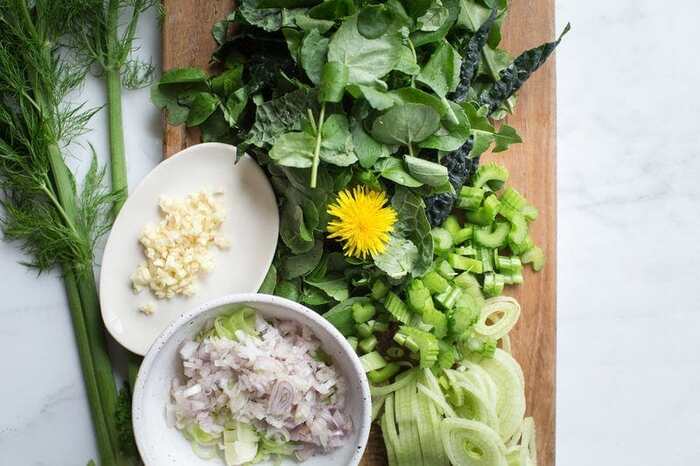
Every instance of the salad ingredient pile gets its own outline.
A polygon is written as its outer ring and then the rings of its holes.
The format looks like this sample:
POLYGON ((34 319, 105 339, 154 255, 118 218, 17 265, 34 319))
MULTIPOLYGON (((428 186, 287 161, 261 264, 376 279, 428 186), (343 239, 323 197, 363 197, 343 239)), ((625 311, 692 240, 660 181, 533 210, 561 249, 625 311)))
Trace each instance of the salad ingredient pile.
POLYGON ((148 287, 158 299, 169 299, 177 295, 192 296, 197 292, 197 280, 200 274, 210 271, 214 265, 210 250, 212 244, 222 249, 229 247, 229 241, 218 234, 225 217, 225 214, 215 195, 206 191, 189 194, 185 199, 175 199, 165 196, 161 197, 159 205, 163 218, 157 225, 146 225, 141 234, 139 240, 147 260, 140 264, 131 279, 133 290, 137 293, 148 287))
POLYGON ((260 462, 272 456, 292 456, 300 460, 334 449, 342 445, 353 428, 351 419, 345 412, 346 381, 328 360, 310 329, 292 321, 265 321, 253 308, 237 306, 220 316, 194 340, 186 341, 180 349, 185 380, 173 380, 172 403, 168 408, 172 422, 190 438, 195 452, 204 457, 222 455, 229 466, 260 462))

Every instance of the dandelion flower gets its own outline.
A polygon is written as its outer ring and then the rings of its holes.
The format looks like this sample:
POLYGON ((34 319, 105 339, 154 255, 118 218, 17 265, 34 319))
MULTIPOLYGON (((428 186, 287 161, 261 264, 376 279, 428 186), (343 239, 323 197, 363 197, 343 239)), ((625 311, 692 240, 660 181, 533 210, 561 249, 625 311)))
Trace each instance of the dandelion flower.
POLYGON ((355 187, 353 191, 345 190, 339 193, 336 202, 328 207, 328 213, 334 218, 328 224, 329 238, 336 238, 343 242, 343 248, 346 255, 364 259, 370 254, 375 255, 383 252, 389 240, 389 235, 397 219, 397 214, 391 207, 385 206, 387 198, 384 192, 369 190, 364 187, 355 187))

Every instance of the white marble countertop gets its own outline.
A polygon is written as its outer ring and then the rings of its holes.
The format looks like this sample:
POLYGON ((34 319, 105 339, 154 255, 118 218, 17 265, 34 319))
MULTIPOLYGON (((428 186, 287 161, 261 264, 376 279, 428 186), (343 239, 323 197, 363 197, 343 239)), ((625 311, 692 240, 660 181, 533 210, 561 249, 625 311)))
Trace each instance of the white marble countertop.
MULTIPOLYGON (((700 450, 696 437, 700 429, 700 342, 700 315, 697 304, 684 302, 682 296, 692 297, 700 253, 698 207, 700 196, 700 133, 697 129, 700 105, 697 89, 700 76, 695 34, 700 4, 686 0, 669 5, 653 0, 558 0, 558 24, 571 21, 574 27, 558 55, 559 187, 557 453, 558 465, 681 466, 700 464, 700 450)), ((0 390, 0 465, 80 466, 96 454, 72 330, 61 283, 54 274, 39 276, 16 263, 23 258, 14 245, 0 242, 0 295, 4 298, 0 310, 0 351, 4 354, 0 390)), ((132 187, 161 159, 160 115, 148 102, 148 90, 126 93, 124 102, 129 178, 132 187)), ((160 47, 157 20, 150 14, 140 26, 141 55, 158 57, 160 47)), ((104 115, 99 113, 87 138, 101 155, 107 154, 104 115)), ((99 106, 105 98, 100 84, 91 80, 79 96, 99 106)))

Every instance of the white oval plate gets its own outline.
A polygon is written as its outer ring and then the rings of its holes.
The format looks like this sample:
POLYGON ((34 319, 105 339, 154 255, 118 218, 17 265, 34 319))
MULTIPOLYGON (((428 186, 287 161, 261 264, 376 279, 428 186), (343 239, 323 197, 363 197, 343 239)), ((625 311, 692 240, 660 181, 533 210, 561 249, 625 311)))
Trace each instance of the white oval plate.
POLYGON ((134 353, 144 355, 160 333, 178 316, 214 298, 233 293, 255 293, 264 279, 274 255, 278 238, 279 216, 275 197, 267 177, 253 159, 246 155, 235 164, 236 148, 227 144, 205 143, 184 150, 158 165, 141 183, 128 198, 114 224, 103 254, 100 282, 100 300, 102 316, 106 327, 115 340, 134 353), (192 297, 177 296, 169 300, 157 300, 148 289, 136 295, 132 290, 130 277, 144 258, 138 238, 145 225, 160 221, 159 200, 161 195, 180 198, 202 189, 223 190, 217 198, 224 208, 227 217, 221 228, 221 234, 230 241, 231 247, 225 250, 211 247, 215 263, 212 271, 199 277, 199 291, 192 297), (138 307, 150 302, 156 304, 156 312, 150 316, 140 313, 138 307))
MULTIPOLYGON (((371 400, 368 381, 358 357, 347 341, 338 330, 320 315, 302 305, 279 297, 259 294, 241 294, 221 297, 179 317, 159 336, 148 352, 140 368, 135 385, 132 409, 132 415, 135 439, 145 466, 224 466, 223 459, 205 460, 195 454, 189 441, 177 428, 167 426, 166 405, 170 399, 170 390, 173 377, 183 377, 179 350, 183 342, 194 337, 204 326, 206 322, 220 314, 228 304, 248 305, 258 310, 264 318, 273 319, 294 320, 308 327, 320 341, 325 352, 332 357, 336 367, 345 377, 348 384, 346 408, 353 422, 353 431, 343 446, 324 455, 317 455, 303 462, 303 466, 355 466, 359 464, 368 440, 371 423, 371 400)), ((281 462, 281 466, 291 466, 301 464, 288 459, 281 462)), ((272 466, 275 462, 265 461, 259 466, 272 466)))

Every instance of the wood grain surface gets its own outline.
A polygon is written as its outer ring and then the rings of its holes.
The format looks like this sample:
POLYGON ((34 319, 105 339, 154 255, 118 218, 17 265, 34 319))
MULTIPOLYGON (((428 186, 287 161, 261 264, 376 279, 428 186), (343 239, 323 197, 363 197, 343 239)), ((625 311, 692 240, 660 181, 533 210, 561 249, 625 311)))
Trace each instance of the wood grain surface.
MULTIPOLYGON (((535 419, 537 427, 539 466, 553 466, 555 462, 555 394, 556 336, 556 107, 554 58, 551 60, 531 78, 520 93, 516 113, 506 120, 519 131, 525 143, 512 146, 507 153, 487 156, 484 160, 494 160, 507 166, 511 173, 511 184, 523 193, 540 211, 540 216, 534 224, 532 235, 535 242, 543 248, 547 257, 546 267, 539 274, 526 270, 524 285, 505 291, 520 300, 523 310, 522 318, 513 333, 513 352, 525 372, 528 410, 535 419)), ((177 67, 198 66, 207 68, 214 44, 209 31, 214 22, 224 17, 232 8, 232 0, 164 0, 166 15, 163 26, 163 65, 165 70, 177 67)), ((504 34, 505 48, 514 55, 554 38, 554 0, 512 0, 504 34)), ((165 124, 164 135, 164 156, 167 157, 199 141, 198 133, 165 124)), ((361 466, 383 466, 386 462, 381 436, 374 431, 361 466)))

